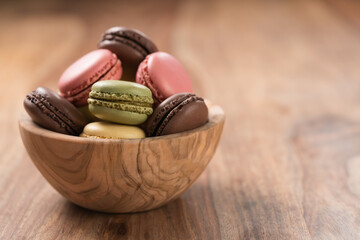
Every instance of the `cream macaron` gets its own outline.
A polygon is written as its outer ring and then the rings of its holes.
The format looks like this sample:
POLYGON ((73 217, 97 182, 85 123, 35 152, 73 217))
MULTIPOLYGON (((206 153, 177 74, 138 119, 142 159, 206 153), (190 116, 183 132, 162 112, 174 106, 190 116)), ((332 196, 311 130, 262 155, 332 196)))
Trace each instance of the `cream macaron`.
POLYGON ((121 125, 107 122, 94 122, 87 124, 80 135, 82 137, 90 138, 105 139, 128 139, 145 138, 145 134, 143 130, 138 127, 125 125, 121 125))

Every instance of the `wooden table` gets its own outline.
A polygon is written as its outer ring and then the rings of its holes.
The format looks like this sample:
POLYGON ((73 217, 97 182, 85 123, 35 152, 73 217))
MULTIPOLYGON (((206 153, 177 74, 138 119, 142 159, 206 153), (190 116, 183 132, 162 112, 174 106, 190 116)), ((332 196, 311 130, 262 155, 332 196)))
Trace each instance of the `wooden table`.
POLYGON ((1 154, 0 163, 0 239, 360 239, 360 2, 355 0, 293 1, 190 1, 92 1, 67 1, 4 1, 0 3, 0 80, 2 84, 0 107, 1 154), (22 102, 26 94, 40 85, 56 89, 58 79, 64 69, 76 59, 94 48, 103 31, 114 24, 138 28, 148 34, 157 44, 160 49, 171 53, 183 63, 191 75, 197 93, 221 105, 224 109, 227 117, 222 139, 216 154, 206 170, 191 188, 180 198, 159 209, 137 214, 103 214, 83 209, 72 204, 59 195, 44 179, 32 163, 21 142, 17 124, 22 109, 22 102))

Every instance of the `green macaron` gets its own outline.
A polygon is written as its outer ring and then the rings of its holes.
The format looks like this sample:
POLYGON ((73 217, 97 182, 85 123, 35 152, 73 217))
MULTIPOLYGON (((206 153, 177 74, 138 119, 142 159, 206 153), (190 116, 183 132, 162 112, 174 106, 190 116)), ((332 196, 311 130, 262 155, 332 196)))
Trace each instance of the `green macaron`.
POLYGON ((153 110, 152 108, 153 100, 151 90, 144 86, 143 85, 131 82, 118 80, 105 80, 97 82, 93 85, 89 94, 88 103, 90 112, 95 116, 100 119, 113 122, 131 125, 137 125, 145 122, 148 116, 152 114, 153 110))

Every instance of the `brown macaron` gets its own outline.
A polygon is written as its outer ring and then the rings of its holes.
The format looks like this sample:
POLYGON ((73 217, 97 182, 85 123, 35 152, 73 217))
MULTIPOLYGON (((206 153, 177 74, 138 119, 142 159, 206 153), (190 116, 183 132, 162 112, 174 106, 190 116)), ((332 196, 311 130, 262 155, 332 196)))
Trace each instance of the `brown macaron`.
POLYGON ((208 109, 203 99, 199 97, 194 94, 188 93, 178 93, 168 98, 159 105, 149 119, 146 124, 146 132, 147 136, 158 136, 170 134, 177 133, 189 130, 194 129, 203 125, 208 121, 208 109))
POLYGON ((137 30, 129 28, 121 27, 112 27, 106 31, 103 35, 101 40, 98 44, 98 48, 107 49, 115 53, 122 63, 123 73, 121 80, 135 81, 135 76, 139 65, 145 58, 149 54, 157 51, 158 50, 155 44, 143 33, 137 30))
POLYGON ((27 95, 24 101, 24 107, 27 112, 34 122, 43 127, 50 130, 61 133, 72 135, 79 135, 82 131, 87 122, 86 118, 83 115, 76 107, 67 100, 48 88, 43 87, 39 87, 34 91, 33 91, 27 95))

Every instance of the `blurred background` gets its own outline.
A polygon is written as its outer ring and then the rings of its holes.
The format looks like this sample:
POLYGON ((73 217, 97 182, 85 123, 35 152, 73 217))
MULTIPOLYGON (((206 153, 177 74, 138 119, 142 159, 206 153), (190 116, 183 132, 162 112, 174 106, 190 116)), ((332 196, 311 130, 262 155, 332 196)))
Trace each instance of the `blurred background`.
MULTIPOLYGON (((4 154, 0 161, 0 225, 8 221, 7 232, 16 234, 32 231, 22 216, 31 216, 32 208, 26 205, 29 201, 44 205, 42 211, 49 213, 55 223, 74 221, 91 233, 92 227, 82 222, 85 215, 93 223, 109 225, 108 218, 102 215, 95 219, 90 214, 69 206, 45 181, 33 166, 22 145, 18 131, 17 120, 23 111, 22 102, 27 93, 41 85, 56 90, 59 77, 72 62, 95 48, 103 32, 111 26, 126 26, 138 29, 150 37, 159 49, 175 56, 185 67, 191 76, 196 93, 222 106, 227 117, 222 139, 217 153, 205 172, 183 197, 161 210, 130 217, 112 218, 116 222, 125 221, 130 230, 141 221, 144 230, 154 234, 159 226, 177 236, 197 237, 201 239, 235 239, 268 237, 273 240, 282 235, 289 239, 304 239, 331 236, 359 236, 359 215, 360 179, 357 173, 360 168, 360 158, 347 164, 345 160, 359 153, 360 145, 360 64, 360 1, 354 0, 290 0, 254 0, 142 1, 138 0, 130 1, 23 1, 0 0, 0 82, 2 87, 0 97, 0 146, 4 154), (57 215, 56 211, 66 211, 66 215, 57 215), (21 224, 25 230, 16 230, 16 226, 21 224), (192 218, 191 226, 183 223, 192 218)), ((49 219, 40 217, 33 225, 39 227, 49 219)), ((54 232, 61 231, 53 223, 54 232)), ((165 235, 157 235, 160 240, 165 235)), ((102 234, 111 234, 105 230, 102 234)))
MULTIPOLYGON (((321 103, 323 94, 341 95, 338 88, 329 87, 329 82, 348 81, 359 77, 354 66, 359 61, 359 44, 358 29, 360 24, 359 9, 360 2, 350 0, 342 1, 328 0, 322 1, 152 1, 38 1, 0 1, 0 25, 2 32, 0 36, 0 80, 5 83, 11 81, 7 88, 11 95, 18 94, 19 98, 40 84, 55 89, 57 81, 63 70, 75 60, 84 54, 94 49, 102 34, 109 27, 118 25, 131 27, 141 30, 151 38, 161 50, 171 53, 183 63, 193 79, 196 92, 226 107, 237 98, 237 102, 244 101, 248 104, 269 104, 269 97, 277 107, 285 108, 282 98, 290 98, 295 101, 305 101, 321 103), (303 98, 302 92, 307 92, 307 99, 303 98)), ((353 87, 347 89, 346 84, 340 84, 344 91, 355 91, 353 87)))

